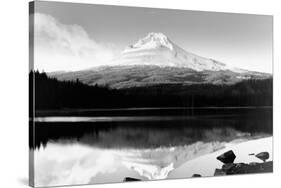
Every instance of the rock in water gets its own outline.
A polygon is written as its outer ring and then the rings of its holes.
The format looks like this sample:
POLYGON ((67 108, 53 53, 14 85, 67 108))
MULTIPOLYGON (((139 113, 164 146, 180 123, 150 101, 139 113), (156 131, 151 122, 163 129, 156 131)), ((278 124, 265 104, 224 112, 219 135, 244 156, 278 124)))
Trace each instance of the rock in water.
POLYGON ((215 169, 214 177, 215 176, 219 176, 226 175, 226 173, 221 169, 215 169))
POLYGON ((269 159, 269 153, 267 152, 262 152, 255 155, 255 156, 260 159, 264 162, 268 159, 269 159))
POLYGON ((124 182, 138 181, 142 181, 139 179, 129 177, 125 177, 123 181, 124 182))
POLYGON ((252 166, 258 165, 260 163, 254 162, 250 162, 249 165, 252 166))
POLYGON ((193 174, 192 177, 203 177, 199 174, 193 174))
POLYGON ((236 167, 236 164, 232 163, 226 163, 228 164, 224 164, 222 167, 222 170, 226 172, 230 170, 231 170, 231 169, 236 167))
POLYGON ((273 170, 273 163, 271 160, 270 162, 258 163, 244 164, 246 163, 231 163, 223 165, 222 169, 216 169, 214 173, 215 176, 226 175, 241 174, 260 173, 272 172, 273 170))
POLYGON ((236 157, 232 150, 228 151, 217 157, 217 161, 218 160, 225 164, 232 163, 233 163, 236 157))

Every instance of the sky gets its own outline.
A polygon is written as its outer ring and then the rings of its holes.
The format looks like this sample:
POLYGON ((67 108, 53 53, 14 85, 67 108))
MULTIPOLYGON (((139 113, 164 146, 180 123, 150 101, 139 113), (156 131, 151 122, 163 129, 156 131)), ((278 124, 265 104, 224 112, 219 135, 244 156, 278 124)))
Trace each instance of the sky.
POLYGON ((34 65, 35 69, 43 70, 47 72, 65 70, 79 70, 101 65, 107 65, 110 60, 115 58, 129 45, 136 43, 139 39, 144 37, 151 32, 159 32, 163 33, 173 42, 187 51, 207 58, 211 58, 231 66, 255 71, 272 73, 272 37, 273 17, 265 15, 237 14, 195 11, 128 7, 72 3, 68 3, 41 1, 36 1, 35 6, 34 23, 34 65))

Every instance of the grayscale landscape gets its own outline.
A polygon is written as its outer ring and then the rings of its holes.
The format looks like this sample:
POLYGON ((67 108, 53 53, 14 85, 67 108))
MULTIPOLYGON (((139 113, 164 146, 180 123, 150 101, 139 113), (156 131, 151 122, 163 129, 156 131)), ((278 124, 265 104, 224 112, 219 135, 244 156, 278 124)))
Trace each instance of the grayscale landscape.
POLYGON ((268 16, 194 11, 142 8, 53 2, 42 1, 30 4, 31 34, 34 40, 30 47, 34 56, 34 66, 29 72, 30 99, 29 146, 31 154, 30 175, 30 184, 37 187, 107 183, 232 175, 237 174, 264 173, 273 171, 272 147, 273 123, 272 117, 273 91, 272 60, 272 17, 268 16))

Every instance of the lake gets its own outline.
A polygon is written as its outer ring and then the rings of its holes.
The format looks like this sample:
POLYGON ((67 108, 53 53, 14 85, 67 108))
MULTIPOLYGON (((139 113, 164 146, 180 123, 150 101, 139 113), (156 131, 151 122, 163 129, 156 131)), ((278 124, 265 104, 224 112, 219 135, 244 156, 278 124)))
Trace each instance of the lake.
POLYGON ((30 121, 31 130, 30 134, 35 135, 35 139, 30 141, 30 148, 34 155, 35 186, 50 186, 79 184, 122 182, 125 177, 129 177, 146 180, 166 179, 170 173, 186 162, 222 149, 229 143, 240 143, 249 140, 272 136, 272 107, 256 108, 252 107, 236 108, 211 108, 161 108, 117 109, 90 109, 51 111, 37 111, 34 122, 30 121))

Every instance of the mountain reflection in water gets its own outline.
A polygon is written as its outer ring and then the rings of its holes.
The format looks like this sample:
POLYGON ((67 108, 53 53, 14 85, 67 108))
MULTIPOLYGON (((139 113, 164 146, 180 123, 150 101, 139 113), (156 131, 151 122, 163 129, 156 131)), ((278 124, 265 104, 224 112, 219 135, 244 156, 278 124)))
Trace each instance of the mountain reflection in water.
POLYGON ((122 117, 122 121, 116 117, 108 117, 112 121, 95 121, 95 118, 91 118, 86 121, 85 117, 78 120, 72 117, 62 117, 63 121, 54 121, 60 119, 57 117, 52 119, 44 118, 38 119, 35 123, 35 145, 30 148, 34 150, 35 182, 35 186, 49 186, 76 184, 122 182, 125 177, 131 177, 146 180, 161 179, 165 179, 171 171, 179 167, 185 162, 198 157, 224 148, 227 144, 241 142, 251 139, 272 135, 272 111, 268 110, 264 113, 239 113, 231 115, 210 115, 198 118, 174 117, 176 118, 169 117, 156 119, 139 117, 135 119, 131 117, 122 117))

